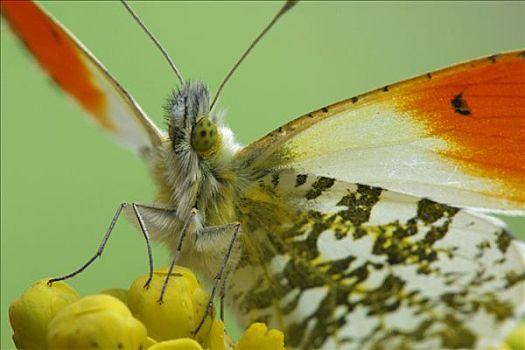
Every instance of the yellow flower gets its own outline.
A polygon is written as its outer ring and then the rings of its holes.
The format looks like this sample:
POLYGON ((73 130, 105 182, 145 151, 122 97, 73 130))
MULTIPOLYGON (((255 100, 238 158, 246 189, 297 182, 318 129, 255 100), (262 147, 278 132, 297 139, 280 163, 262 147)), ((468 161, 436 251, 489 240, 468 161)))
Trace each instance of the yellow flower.
MULTIPOLYGON (((162 303, 158 302, 162 286, 167 275, 168 268, 156 270, 151 281, 149 288, 143 288, 148 276, 146 275, 140 277, 133 282, 128 293, 128 305, 134 316, 143 322, 147 329, 150 337, 158 341, 182 338, 193 338, 193 333, 203 316, 210 295, 202 289, 193 273, 188 269, 176 266, 170 279, 162 303)), ((195 338, 198 342, 202 343, 207 338, 214 315, 208 315, 207 320, 195 338)))
POLYGON ((223 321, 215 320, 212 325, 210 330, 208 339, 205 345, 209 350, 234 350, 234 345, 232 339, 227 335, 225 331, 225 327, 223 321))
POLYGON ((501 344, 501 345, 494 347, 490 347, 485 350, 514 350, 516 349, 512 349, 506 344, 501 344))
POLYGON ((192 339, 188 338, 181 338, 179 339, 164 341, 155 344, 147 350, 204 350, 202 346, 196 341, 192 339))
POLYGON ((88 349, 92 348, 172 350, 284 350, 284 333, 274 330, 269 331, 263 323, 252 324, 244 334, 236 347, 230 337, 226 334, 224 323, 214 319, 213 312, 209 315, 198 334, 194 337, 193 332, 202 318, 209 300, 209 294, 202 289, 193 273, 186 268, 176 267, 168 285, 162 305, 158 303, 161 289, 167 274, 167 268, 156 270, 149 288, 143 289, 148 275, 142 276, 135 280, 128 291, 123 289, 106 289, 99 294, 88 296, 81 299, 75 290, 62 282, 54 283, 52 287, 47 285, 47 279, 37 282, 12 303, 9 311, 11 324, 14 331, 13 337, 17 348, 42 350, 65 349, 88 349))
POLYGON ((128 292, 127 290, 120 288, 110 288, 102 290, 98 293, 101 294, 105 294, 110 295, 118 299, 124 303, 125 304, 127 304, 128 292))
POLYGON ((46 337, 49 323, 61 309, 74 302, 80 298, 77 292, 72 288, 63 282, 56 282, 51 286, 47 286, 47 280, 37 281, 12 303, 9 308, 9 319, 14 333, 13 340, 18 348, 25 349, 46 349, 46 337))
POLYGON ((63 308, 53 319, 50 324, 47 339, 49 349, 111 349, 144 349, 146 341, 146 329, 142 323, 133 317, 129 309, 118 299, 112 296, 100 294, 85 297, 63 308))
POLYGON ((508 336, 505 341, 509 348, 513 350, 525 350, 525 322, 523 319, 514 329, 508 336))
POLYGON ((277 330, 268 330, 267 326, 263 323, 253 323, 244 333, 235 348, 235 350, 285 350, 284 341, 284 334, 277 330))

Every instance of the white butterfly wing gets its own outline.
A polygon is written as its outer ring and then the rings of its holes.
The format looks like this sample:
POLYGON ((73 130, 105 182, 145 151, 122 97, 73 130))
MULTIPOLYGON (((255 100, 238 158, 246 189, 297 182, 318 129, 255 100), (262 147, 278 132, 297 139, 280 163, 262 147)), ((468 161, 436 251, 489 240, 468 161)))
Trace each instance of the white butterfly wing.
POLYGON ((100 62, 68 31, 35 3, 28 1, 2 1, 1 5, 2 15, 7 21, 15 33, 38 62, 45 72, 67 93, 106 131, 120 143, 135 151, 140 152, 160 143, 164 136, 161 132, 142 110, 129 93, 125 91, 100 62))
POLYGON ((525 306, 525 246, 505 230, 504 224, 492 218, 425 199, 364 185, 356 185, 325 177, 282 170, 265 175, 254 188, 248 190, 244 204, 243 238, 245 251, 237 271, 230 279, 231 286, 227 293, 234 299, 232 305, 244 325, 257 320, 266 322, 284 331, 289 348, 316 349, 405 349, 481 348, 500 343, 511 325, 518 319, 525 306))
POLYGON ((512 52, 467 63, 386 87, 382 89, 329 106, 288 123, 240 152, 239 158, 257 169, 293 168, 301 172, 331 177, 353 183, 362 183, 411 194, 458 206, 519 213, 525 211, 525 58, 524 52, 512 52))

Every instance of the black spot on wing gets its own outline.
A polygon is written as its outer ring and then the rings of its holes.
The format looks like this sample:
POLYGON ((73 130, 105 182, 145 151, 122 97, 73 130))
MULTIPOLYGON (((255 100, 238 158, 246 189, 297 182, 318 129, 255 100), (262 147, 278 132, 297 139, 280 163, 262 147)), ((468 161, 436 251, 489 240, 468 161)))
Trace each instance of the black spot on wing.
POLYGON ((510 288, 519 283, 523 281, 525 281, 525 272, 523 272, 509 271, 505 276, 506 283, 505 288, 506 289, 510 288))
POLYGON ((430 72, 426 74, 427 79, 430 79, 428 80, 432 79, 432 72, 431 74, 430 72))
POLYGON ((304 184, 307 180, 308 175, 306 174, 298 174, 296 178, 296 182, 295 187, 298 187, 304 184))
POLYGON ((451 104, 455 112, 461 115, 466 116, 470 115, 472 113, 471 112, 466 102, 467 101, 463 99, 462 94, 463 93, 461 93, 457 95, 451 100, 451 104))
POLYGON ((277 187, 278 186, 280 177, 278 173, 274 173, 273 175, 272 173, 272 179, 271 181, 274 187, 277 187))
POLYGON ((496 63, 497 59, 497 55, 492 55, 488 57, 488 60, 492 62, 490 63, 496 63))
POLYGON ((347 209, 338 213, 343 219, 349 221, 357 228, 355 236, 360 236, 358 232, 360 226, 369 220, 372 209, 379 200, 382 190, 381 188, 368 186, 367 185, 357 184, 357 192, 350 192, 341 198, 341 200, 336 204, 339 206, 346 206, 347 209))
POLYGON ((510 245, 512 240, 512 236, 507 232, 503 230, 497 235, 496 242, 498 249, 504 254, 505 254, 510 245))
POLYGON ((424 224, 431 224, 437 221, 442 218, 450 218, 454 216, 459 210, 458 208, 452 207, 444 204, 438 203, 426 198, 422 198, 418 203, 417 215, 417 219, 421 220, 424 224))
POLYGON ((473 349, 477 339, 475 334, 469 329, 464 326, 461 320, 459 320, 455 315, 447 314, 443 319, 442 323, 447 326, 446 331, 441 331, 438 335, 440 336, 442 343, 442 348, 452 349, 469 348, 473 349))
POLYGON ((306 193, 305 198, 309 200, 314 199, 318 197, 322 194, 322 192, 328 189, 334 185, 335 181, 335 179, 326 177, 320 177, 311 185, 311 189, 306 193))
POLYGON ((323 113, 328 113, 328 111, 329 111, 327 107, 325 107, 321 109, 323 113))
POLYGON ((352 103, 354 103, 358 102, 359 98, 357 97, 352 97, 351 100, 352 103))
POLYGON ((387 85, 388 86, 384 86, 381 90, 381 91, 386 92, 390 91, 389 90, 389 86, 387 85))

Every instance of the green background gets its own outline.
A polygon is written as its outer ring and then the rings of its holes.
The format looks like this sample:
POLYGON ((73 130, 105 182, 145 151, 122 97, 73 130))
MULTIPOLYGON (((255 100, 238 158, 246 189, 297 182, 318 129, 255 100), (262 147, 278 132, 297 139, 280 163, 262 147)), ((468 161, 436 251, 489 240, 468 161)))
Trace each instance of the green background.
MULTIPOLYGON (((395 3, 303 2, 287 15, 261 43, 237 72, 224 91, 219 105, 228 109, 228 121, 241 143, 246 144, 293 118, 332 103, 381 86, 463 61, 525 46, 525 4, 521 2, 429 2, 395 3)), ((70 101, 46 78, 2 23, 1 68, 1 143, 2 147, 1 296, 2 348, 12 347, 7 319, 8 304, 35 280, 69 272, 85 261, 95 250, 118 204, 122 201, 150 201, 154 187, 141 161, 133 154, 118 146, 82 115, 80 109, 70 101)), ((186 78, 205 80, 214 90, 238 57, 280 6, 278 2, 174 3, 149 1, 132 5, 168 50, 186 78)), ((44 6, 84 43, 134 96, 155 121, 164 125, 161 107, 177 80, 156 49, 118 2, 45 2, 44 6)), ((91 293, 109 287, 127 287, 135 277, 148 270, 142 236, 122 220, 118 225, 105 254, 92 268, 71 282, 82 293, 91 293)), ((525 237, 525 218, 506 219, 513 232, 525 237)), ((167 257, 162 247, 156 247, 156 266, 167 264, 167 257)))

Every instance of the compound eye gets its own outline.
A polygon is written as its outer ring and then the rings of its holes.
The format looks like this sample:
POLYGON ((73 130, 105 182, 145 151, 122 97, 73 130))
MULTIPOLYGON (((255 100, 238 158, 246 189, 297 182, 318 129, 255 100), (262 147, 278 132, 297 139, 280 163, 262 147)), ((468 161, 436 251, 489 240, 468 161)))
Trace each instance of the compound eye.
POLYGON ((218 133, 216 125, 207 118, 203 117, 194 125, 191 135, 191 144, 194 149, 197 153, 204 153, 210 150, 217 143, 218 137, 218 133))

